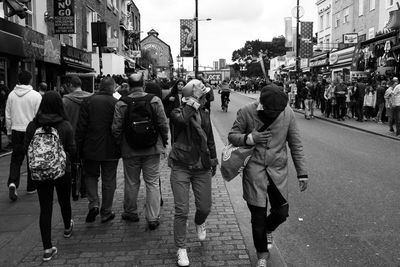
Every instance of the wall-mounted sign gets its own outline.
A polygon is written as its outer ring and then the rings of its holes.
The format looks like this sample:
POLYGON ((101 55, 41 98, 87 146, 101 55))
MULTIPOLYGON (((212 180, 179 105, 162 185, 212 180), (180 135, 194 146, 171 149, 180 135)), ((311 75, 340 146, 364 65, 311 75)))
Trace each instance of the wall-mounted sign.
POLYGON ((333 53, 331 54, 330 55, 329 60, 329 64, 332 65, 338 62, 339 58, 338 54, 334 53, 333 53))
POLYGON ((309 63, 309 67, 314 67, 327 65, 329 64, 329 60, 330 59, 326 58, 324 59, 313 61, 309 63))
POLYGON ((75 9, 74 0, 54 0, 54 33, 57 34, 71 34, 75 33, 75 24, 74 11, 75 9))
POLYGON ((325 12, 331 9, 331 4, 328 5, 324 7, 319 10, 318 9, 318 14, 324 13, 325 12))
POLYGON ((62 60, 66 63, 74 63, 86 66, 87 67, 91 67, 91 54, 87 52, 71 46, 67 45, 61 47, 61 52, 62 60))
POLYGON ((356 33, 346 33, 348 34, 343 34, 343 43, 346 44, 357 44, 358 42, 358 34, 356 33))

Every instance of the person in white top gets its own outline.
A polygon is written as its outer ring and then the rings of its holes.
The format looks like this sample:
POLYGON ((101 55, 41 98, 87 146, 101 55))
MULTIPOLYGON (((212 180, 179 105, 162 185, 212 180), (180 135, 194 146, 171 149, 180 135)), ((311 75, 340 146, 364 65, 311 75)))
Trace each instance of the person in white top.
POLYGON ((394 121, 395 122, 396 136, 399 136, 400 134, 400 85, 398 85, 393 89, 392 96, 392 106, 394 121))
MULTIPOLYGON (((20 169, 25 156, 24 149, 24 141, 27 125, 34 119, 41 102, 41 95, 31 87, 32 75, 30 72, 23 70, 18 75, 18 83, 10 93, 7 100, 5 116, 6 120, 7 134, 13 145, 13 149, 10 166, 9 177, 7 184, 9 188, 9 197, 11 201, 17 201, 17 188, 19 187, 20 179, 20 169)), ((30 173, 28 168, 27 194, 31 194, 36 192, 36 188, 35 185, 31 179, 30 173)))

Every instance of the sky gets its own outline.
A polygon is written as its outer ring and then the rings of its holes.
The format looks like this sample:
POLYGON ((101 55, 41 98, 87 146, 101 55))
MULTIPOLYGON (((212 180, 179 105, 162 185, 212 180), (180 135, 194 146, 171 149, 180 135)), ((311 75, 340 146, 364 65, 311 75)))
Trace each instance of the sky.
MULTIPOLYGON (((211 18, 211 21, 199 21, 199 52, 200 66, 213 66, 213 62, 224 57, 230 64, 233 51, 244 46, 246 41, 258 39, 269 42, 274 37, 285 34, 284 17, 290 17, 293 9, 296 5, 296 0, 199 0, 199 20, 211 18)), ((154 29, 159 33, 159 38, 170 45, 175 67, 177 66, 177 57, 179 53, 180 31, 179 19, 190 19, 194 17, 195 11, 195 0, 133 0, 141 13, 141 35, 142 39, 146 37, 149 30, 154 29)), ((302 21, 314 21, 314 33, 316 28, 317 15, 316 0, 300 0, 300 5, 306 10, 302 21)), ((184 67, 192 70, 193 58, 185 58, 184 67)))

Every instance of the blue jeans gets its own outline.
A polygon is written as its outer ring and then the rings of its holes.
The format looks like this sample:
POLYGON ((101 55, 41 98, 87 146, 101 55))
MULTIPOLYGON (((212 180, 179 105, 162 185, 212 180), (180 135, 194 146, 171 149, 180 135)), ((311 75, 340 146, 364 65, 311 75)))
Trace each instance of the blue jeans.
POLYGON ((143 171, 143 177, 146 187, 146 207, 145 216, 148 222, 157 221, 159 220, 160 208, 160 186, 159 182, 160 176, 160 154, 154 154, 156 155, 140 156, 136 156, 129 158, 123 158, 125 183, 124 196, 124 212, 128 214, 137 214, 138 212, 137 200, 140 187, 140 175, 143 171))

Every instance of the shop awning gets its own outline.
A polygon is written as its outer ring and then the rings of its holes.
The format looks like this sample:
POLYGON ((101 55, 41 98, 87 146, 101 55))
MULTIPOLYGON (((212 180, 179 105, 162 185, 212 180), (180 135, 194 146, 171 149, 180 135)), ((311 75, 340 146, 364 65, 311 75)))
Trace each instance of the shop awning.
POLYGON ((77 63, 69 62, 64 62, 64 66, 66 66, 68 68, 79 71, 88 73, 91 72, 95 72, 95 70, 93 68, 82 65, 77 63))
POLYGON ((397 36, 398 32, 399 31, 394 31, 392 32, 388 32, 390 33, 380 35, 374 38, 361 42, 360 46, 366 46, 370 44, 374 44, 385 43, 387 39, 397 36))

